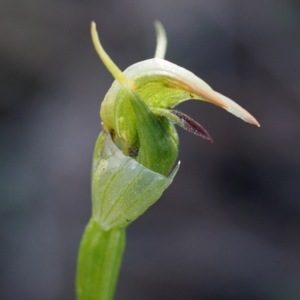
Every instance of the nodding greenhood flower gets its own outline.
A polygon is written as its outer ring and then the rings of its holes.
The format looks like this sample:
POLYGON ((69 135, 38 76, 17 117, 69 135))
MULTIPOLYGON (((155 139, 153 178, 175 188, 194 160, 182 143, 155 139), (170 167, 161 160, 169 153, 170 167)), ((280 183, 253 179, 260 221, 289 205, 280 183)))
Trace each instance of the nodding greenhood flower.
POLYGON ((140 163, 151 170, 164 175, 168 174, 174 164, 178 154, 178 137, 174 124, 178 125, 187 130, 211 142, 211 137, 201 125, 185 114, 173 109, 176 105, 191 99, 203 100, 212 103, 225 109, 245 121, 260 126, 254 117, 241 107, 230 99, 215 91, 206 83, 191 72, 164 59, 166 48, 166 39, 165 32, 161 24, 156 21, 157 39, 157 46, 155 57, 132 65, 122 73, 112 61, 101 46, 94 22, 91 26, 92 38, 97 52, 108 69, 116 79, 102 102, 100 113, 105 129, 109 131, 116 144, 120 143, 124 154, 133 157, 140 163))
POLYGON ((202 80, 189 71, 170 62, 164 60, 167 42, 164 30, 160 23, 156 23, 157 37, 157 45, 155 57, 132 65, 123 72, 113 63, 100 44, 95 23, 91 23, 91 31, 94 45, 101 59, 116 80, 112 84, 102 103, 100 113, 103 123, 103 130, 100 134, 95 146, 92 167, 92 216, 86 228, 81 242, 78 260, 77 283, 77 300, 90 300, 94 299, 111 300, 113 296, 125 245, 125 231, 128 224, 137 218, 159 199, 164 190, 170 185, 178 169, 179 163, 170 174, 177 157, 179 144, 178 137, 174 124, 178 125, 191 132, 207 140, 212 141, 206 130, 198 123, 180 111, 174 110, 175 106, 189 99, 203 100, 221 107, 248 122, 259 126, 258 122, 247 112, 237 104, 228 98, 216 92, 202 80))
POLYGON ((92 39, 97 52, 107 68, 116 79, 107 93, 101 105, 100 113, 103 123, 104 132, 100 135, 96 144, 93 161, 92 182, 93 216, 102 227, 107 229, 125 226, 140 215, 159 198, 162 193, 171 183, 177 171, 178 165, 168 178, 167 176, 170 172, 177 158, 179 142, 178 137, 174 124, 178 125, 187 130, 211 142, 211 137, 203 127, 190 117, 179 111, 172 109, 177 105, 189 99, 203 100, 212 103, 225 109, 245 121, 260 126, 255 118, 237 104, 228 98, 216 92, 205 82, 189 71, 163 59, 166 51, 166 38, 164 29, 160 23, 156 22, 157 40, 157 45, 155 57, 135 64, 121 72, 106 53, 100 43, 94 21, 91 25, 92 39))

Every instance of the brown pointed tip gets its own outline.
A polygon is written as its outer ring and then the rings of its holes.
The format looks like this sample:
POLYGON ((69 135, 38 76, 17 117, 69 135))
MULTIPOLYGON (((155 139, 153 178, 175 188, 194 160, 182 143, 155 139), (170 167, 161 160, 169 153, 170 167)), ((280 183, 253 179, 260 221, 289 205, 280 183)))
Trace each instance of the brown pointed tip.
POLYGON ((217 92, 215 92, 218 96, 223 102, 223 103, 227 104, 227 108, 225 108, 227 111, 249 123, 257 126, 260 127, 260 125, 258 121, 248 112, 243 108, 235 102, 229 98, 217 92))
POLYGON ((260 127, 260 123, 249 113, 245 110, 243 109, 240 109, 240 112, 242 112, 242 110, 243 110, 243 114, 242 116, 236 115, 239 117, 243 119, 247 122, 258 127, 260 127))
MULTIPOLYGON (((241 116, 236 115, 241 118, 246 122, 252 125, 254 125, 258 127, 260 127, 261 126, 259 122, 250 114, 247 111, 247 115, 243 114, 245 115, 241 116)), ((231 112, 230 110, 227 111, 231 112)))
POLYGON ((253 125, 255 125, 258 127, 261 127, 260 123, 254 118, 255 123, 254 121, 253 125))

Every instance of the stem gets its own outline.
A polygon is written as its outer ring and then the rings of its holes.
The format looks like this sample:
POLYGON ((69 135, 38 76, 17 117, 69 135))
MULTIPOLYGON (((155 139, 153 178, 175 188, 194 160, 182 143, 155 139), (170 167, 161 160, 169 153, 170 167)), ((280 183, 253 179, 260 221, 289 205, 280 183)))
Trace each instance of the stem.
POLYGON ((95 220, 91 218, 86 228, 81 242, 78 259, 76 284, 77 288, 77 300, 111 300, 113 297, 118 276, 120 267, 125 245, 125 228, 104 231, 95 220))

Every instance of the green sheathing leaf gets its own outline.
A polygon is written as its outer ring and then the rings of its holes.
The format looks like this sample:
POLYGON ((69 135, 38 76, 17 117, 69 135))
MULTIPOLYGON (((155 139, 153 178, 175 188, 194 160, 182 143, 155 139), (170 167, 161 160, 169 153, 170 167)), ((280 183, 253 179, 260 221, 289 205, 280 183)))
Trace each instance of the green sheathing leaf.
POLYGON ((115 145, 111 139, 110 134, 102 132, 99 137, 100 143, 96 142, 96 148, 93 160, 97 162, 93 167, 92 197, 93 203, 93 217, 104 230, 108 230, 112 228, 121 228, 126 226, 142 214, 153 204, 157 201, 163 192, 171 183, 178 169, 178 165, 168 178, 150 170, 131 158, 124 155, 115 145))

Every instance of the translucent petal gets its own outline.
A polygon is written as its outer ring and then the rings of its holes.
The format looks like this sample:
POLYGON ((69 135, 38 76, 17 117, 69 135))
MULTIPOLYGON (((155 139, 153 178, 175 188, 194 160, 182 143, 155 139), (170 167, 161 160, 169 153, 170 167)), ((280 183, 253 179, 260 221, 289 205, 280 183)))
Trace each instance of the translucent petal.
POLYGON ((149 207, 157 201, 163 192, 171 183, 178 170, 179 166, 178 164, 168 177, 167 177, 150 170, 131 158, 122 154, 122 153, 111 140, 110 133, 102 132, 97 141, 94 154, 92 173, 92 185, 93 217, 105 231, 113 228, 120 228, 125 226, 145 212, 149 207))

